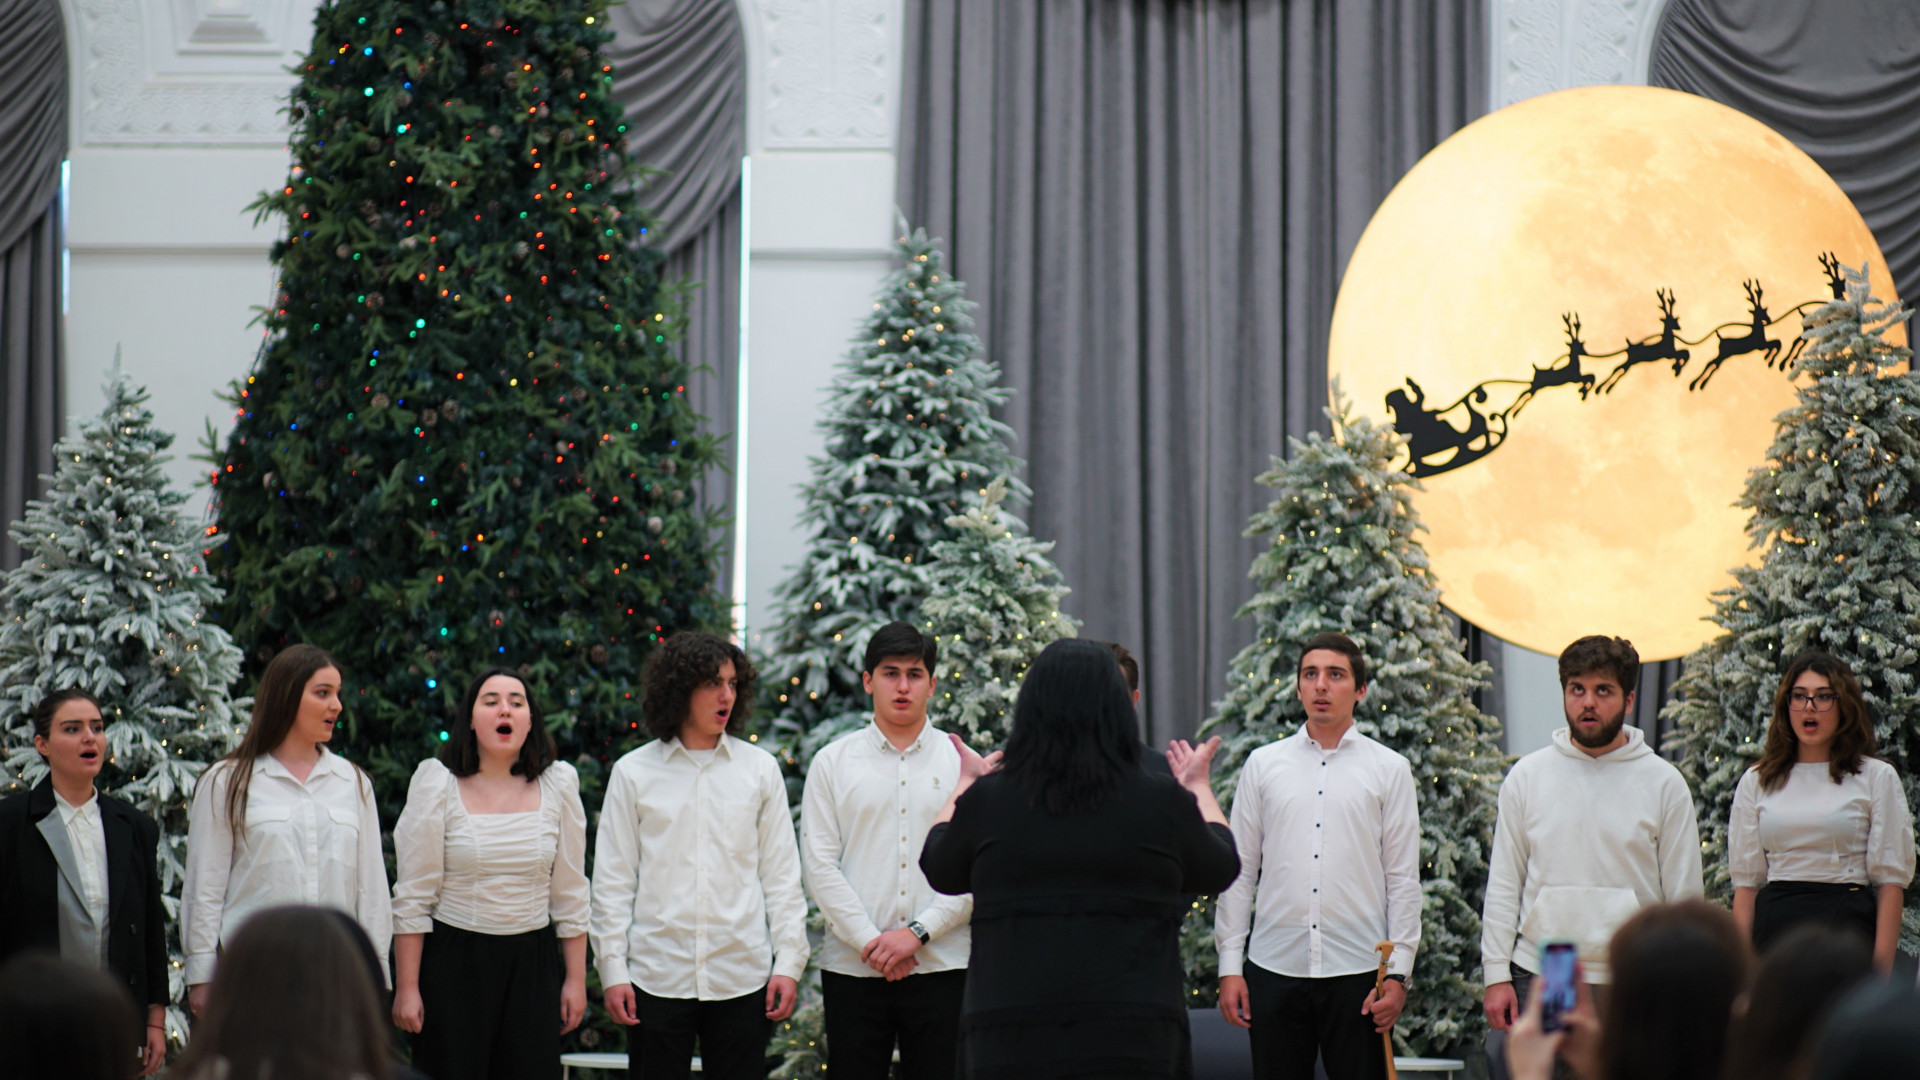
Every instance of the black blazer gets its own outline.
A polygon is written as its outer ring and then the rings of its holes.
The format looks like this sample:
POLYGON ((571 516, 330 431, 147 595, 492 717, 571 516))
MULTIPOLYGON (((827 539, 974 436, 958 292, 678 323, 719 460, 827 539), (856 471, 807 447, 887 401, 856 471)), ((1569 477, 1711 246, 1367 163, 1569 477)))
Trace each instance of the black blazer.
MULTIPOLYGON (((107 846, 109 907, 108 966, 141 1006, 169 1003, 169 987, 166 924, 157 864, 158 827, 152 819, 123 800, 102 793, 97 798, 107 846)), ((57 811, 50 777, 28 792, 0 799, 0 963, 22 952, 39 949, 59 952, 58 865, 38 826, 41 819, 57 811)))

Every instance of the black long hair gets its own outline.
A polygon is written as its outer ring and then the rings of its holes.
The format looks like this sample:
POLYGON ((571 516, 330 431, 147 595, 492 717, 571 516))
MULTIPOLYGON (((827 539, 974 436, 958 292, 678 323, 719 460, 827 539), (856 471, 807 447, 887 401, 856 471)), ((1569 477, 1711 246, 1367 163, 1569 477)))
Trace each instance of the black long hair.
POLYGON ((510 677, 520 684, 526 697, 530 719, 530 728, 519 755, 509 772, 532 782, 555 760, 557 753, 555 741, 545 724, 544 715, 525 678, 514 669, 505 667, 491 667, 474 676, 449 721, 448 741, 442 748, 441 761, 457 778, 475 775, 480 769, 479 739, 473 727, 473 714, 484 684, 494 676, 510 677))
POLYGON ((1141 754, 1135 714, 1124 677, 1110 650, 1099 642, 1065 639, 1049 643, 1028 669, 1017 698, 1002 771, 1027 793, 1030 803, 1057 815, 1093 809, 1101 804, 1120 779, 1138 770, 1141 754))

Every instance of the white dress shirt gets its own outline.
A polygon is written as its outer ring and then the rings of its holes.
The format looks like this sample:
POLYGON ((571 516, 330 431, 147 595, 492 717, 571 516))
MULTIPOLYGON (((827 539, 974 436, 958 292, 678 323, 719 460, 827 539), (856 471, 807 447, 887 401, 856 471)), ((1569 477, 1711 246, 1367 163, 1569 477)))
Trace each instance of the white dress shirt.
POLYGON ((83 899, 104 951, 107 942, 109 897, 107 874, 108 860, 104 824, 99 812, 99 800, 97 791, 81 806, 71 805, 56 789, 54 793, 58 809, 77 863, 83 899))
POLYGON ((1781 786, 1772 792, 1762 791, 1757 768, 1746 771, 1736 789, 1729 828, 1728 851, 1732 883, 1737 887, 1757 888, 1771 881, 1821 882, 1868 885, 1909 884, 1915 871, 1915 840, 1912 818, 1900 778, 1892 765, 1877 758, 1864 758, 1860 770, 1834 783, 1827 763, 1795 764, 1781 786))
POLYGON ((946 735, 927 724, 905 750, 897 750, 875 722, 840 737, 816 754, 809 767, 802 806, 801 849, 806 883, 830 930, 821 947, 820 968, 843 975, 882 977, 860 959, 865 946, 882 932, 905 928, 909 921, 919 921, 931 938, 916 954, 916 974, 964 969, 969 961, 971 896, 945 896, 932 890, 919 866, 919 856, 927 835, 959 776, 959 756, 946 735))
POLYGON ((699 763, 676 739, 652 741, 620 758, 612 769, 600 818, 592 883, 590 934, 603 987, 629 982, 657 998, 723 1000, 758 991, 773 975, 800 978, 809 952, 796 839, 779 765, 771 753, 726 734, 711 759, 699 763))
POLYGON ((1293 735, 1253 751, 1242 768, 1233 800, 1231 824, 1241 861, 1241 874, 1219 900, 1215 925, 1220 976, 1241 975, 1246 960, 1279 975, 1319 979, 1377 970, 1376 943, 1390 939, 1395 945, 1388 972, 1410 976, 1421 934, 1420 837, 1416 792, 1409 762, 1402 756, 1351 727, 1332 750, 1323 750, 1302 728, 1293 735))
POLYGON ((553 762, 538 775, 540 808, 528 812, 473 814, 465 806, 456 776, 436 758, 418 765, 395 832, 396 874, 392 905, 394 933, 430 933, 434 920, 470 932, 505 936, 537 931, 552 923, 561 940, 586 934, 590 903, 589 884, 584 872, 585 814, 579 797, 577 770, 565 762, 553 762))
POLYGON ((380 826, 370 781, 349 763, 324 748, 304 784, 269 754, 240 767, 251 768, 244 836, 239 842, 227 817, 226 796, 235 762, 222 760, 206 770, 192 800, 181 918, 187 982, 190 986, 211 980, 218 949, 254 911, 278 905, 299 904, 334 907, 353 916, 370 937, 384 964, 393 930, 380 826))

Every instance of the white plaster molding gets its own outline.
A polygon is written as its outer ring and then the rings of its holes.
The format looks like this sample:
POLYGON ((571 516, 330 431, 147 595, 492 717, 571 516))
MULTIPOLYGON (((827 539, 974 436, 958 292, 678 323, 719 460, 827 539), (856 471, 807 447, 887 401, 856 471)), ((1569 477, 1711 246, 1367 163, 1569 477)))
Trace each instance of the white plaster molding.
POLYGON ((1645 85, 1654 36, 1667 0, 1492 0, 1489 11, 1490 110, 1545 93, 1578 86, 1609 84, 1645 85))
POLYGON ((897 80, 899 0, 757 0, 759 85, 765 97, 758 103, 759 145, 769 149, 891 149, 897 80))
POLYGON ((283 146, 289 129, 280 112, 294 78, 284 70, 306 52, 315 0, 71 0, 73 107, 80 144, 95 146, 283 146))

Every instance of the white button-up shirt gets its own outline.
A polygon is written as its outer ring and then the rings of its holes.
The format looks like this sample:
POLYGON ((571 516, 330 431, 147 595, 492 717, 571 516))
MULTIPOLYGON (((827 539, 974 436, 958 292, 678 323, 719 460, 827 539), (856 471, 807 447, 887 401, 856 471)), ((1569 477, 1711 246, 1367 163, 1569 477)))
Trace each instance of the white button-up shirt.
POLYGON ((540 807, 528 812, 473 814, 466 809, 456 776, 439 760, 427 759, 416 768, 405 807, 394 831, 396 871, 392 908, 395 933, 431 933, 433 921, 476 933, 506 936, 535 931, 552 924, 557 938, 570 939, 586 933, 590 899, 585 869, 585 816, 578 790, 577 770, 567 762, 552 762, 537 778, 540 807))
POLYGON ((80 806, 71 805, 56 789, 55 794, 56 804, 77 863, 83 899, 95 927, 101 934, 101 944, 104 951, 108 926, 108 860, 104 824, 99 811, 99 799, 96 793, 80 806))
POLYGON ((203 983, 212 978, 218 949, 253 912, 278 905, 299 904, 334 907, 353 916, 369 936, 384 963, 391 937, 390 903, 378 814, 370 781, 345 760, 325 749, 303 784, 272 755, 263 755, 241 768, 251 768, 243 838, 237 840, 227 816, 226 797, 235 762, 222 761, 209 768, 196 789, 191 808, 181 922, 188 985, 203 983))
POLYGON ((860 959, 865 945, 883 932, 905 928, 909 921, 919 921, 932 939, 916 953, 916 974, 964 969, 969 961, 971 896, 945 896, 932 890, 918 864, 926 836, 959 776, 959 757, 946 734, 926 725, 906 750, 896 749, 876 722, 836 739, 813 758, 807 776, 801 816, 801 850, 807 888, 830 928, 820 950, 821 969, 850 976, 881 976, 860 959))
POLYGON ((799 979, 807 959, 806 915, 796 839, 779 764, 771 754, 729 734, 703 763, 674 739, 650 742, 620 758, 612 769, 600 818, 595 853, 589 933, 603 986, 630 983, 659 998, 725 1000, 760 990, 773 974, 799 979))
POLYGON ((1230 819, 1241 861, 1241 874, 1219 900, 1215 922, 1220 976, 1242 975, 1245 960, 1277 974, 1305 978, 1333 977, 1377 970, 1376 943, 1390 939, 1395 946, 1388 972, 1410 976, 1421 934, 1420 837, 1415 783, 1407 759, 1351 727, 1332 750, 1322 749, 1303 728, 1295 734, 1253 751, 1241 770, 1230 819))

